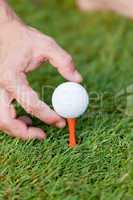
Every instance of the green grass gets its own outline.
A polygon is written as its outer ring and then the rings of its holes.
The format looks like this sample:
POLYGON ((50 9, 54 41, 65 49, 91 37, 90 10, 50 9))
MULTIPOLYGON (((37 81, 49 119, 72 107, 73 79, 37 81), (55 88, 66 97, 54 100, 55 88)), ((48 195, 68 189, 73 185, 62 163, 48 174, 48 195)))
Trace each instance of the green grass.
MULTIPOLYGON (((42 128, 48 132, 48 139, 43 142, 34 141, 24 142, 12 139, 2 133, 0 136, 0 200, 84 200, 133 200, 133 118, 125 115, 119 111, 120 102, 114 100, 115 95, 124 88, 132 84, 133 70, 132 71, 133 61, 133 47, 132 43, 133 27, 133 22, 110 13, 92 13, 84 14, 79 12, 74 6, 72 1, 51 0, 53 1, 33 0, 29 1, 23 0, 19 1, 11 0, 12 5, 23 19, 27 23, 54 37, 62 46, 72 54, 79 70, 82 74, 84 78, 84 85, 90 93, 91 98, 89 111, 79 120, 77 127, 77 138, 80 145, 73 150, 67 148, 68 134, 67 129, 61 130, 45 125, 37 119, 33 119, 35 125, 42 128)), ((44 63, 44 67, 29 75, 29 80, 34 89, 40 93, 42 88, 49 84, 53 88, 65 80, 50 66, 44 63)), ((51 96, 53 89, 46 87, 43 98, 47 103, 51 104, 51 96)), ((23 114, 23 110, 19 108, 18 113, 23 114)))

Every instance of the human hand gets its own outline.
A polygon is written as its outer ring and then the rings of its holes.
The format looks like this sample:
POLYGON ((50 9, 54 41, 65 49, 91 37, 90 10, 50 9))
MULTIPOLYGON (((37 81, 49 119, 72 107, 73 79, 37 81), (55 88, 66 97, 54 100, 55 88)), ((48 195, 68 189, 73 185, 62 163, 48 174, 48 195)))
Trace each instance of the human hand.
POLYGON ((23 24, 19 20, 14 20, 3 24, 0 33, 0 114, 0 129, 7 133, 11 136, 23 139, 23 140, 30 139, 45 139, 45 133, 41 129, 33 127, 28 127, 25 122, 21 120, 16 118, 16 112, 12 104, 13 99, 17 100, 27 112, 35 116, 44 122, 51 125, 55 125, 56 127, 63 128, 65 125, 65 121, 60 117, 43 102, 39 98, 35 91, 30 87, 26 78, 26 74, 31 71, 37 68, 43 62, 48 61, 51 65, 55 67, 62 76, 68 80, 76 82, 80 82, 82 79, 80 75, 76 70, 70 55, 58 46, 56 42, 51 38, 41 33, 34 29, 23 24))

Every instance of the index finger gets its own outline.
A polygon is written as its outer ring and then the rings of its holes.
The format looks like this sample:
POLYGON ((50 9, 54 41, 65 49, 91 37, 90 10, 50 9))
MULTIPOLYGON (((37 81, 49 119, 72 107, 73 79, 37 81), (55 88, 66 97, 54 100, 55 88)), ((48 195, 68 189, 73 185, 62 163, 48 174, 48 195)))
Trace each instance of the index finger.
POLYGON ((45 57, 49 62, 51 64, 55 67, 64 78, 70 81, 76 82, 80 82, 82 81, 82 77, 78 71, 77 71, 72 58, 71 55, 70 55, 57 44, 52 38, 48 37, 44 37, 43 39, 43 43, 41 40, 38 44, 40 43, 39 50, 41 55, 45 57))

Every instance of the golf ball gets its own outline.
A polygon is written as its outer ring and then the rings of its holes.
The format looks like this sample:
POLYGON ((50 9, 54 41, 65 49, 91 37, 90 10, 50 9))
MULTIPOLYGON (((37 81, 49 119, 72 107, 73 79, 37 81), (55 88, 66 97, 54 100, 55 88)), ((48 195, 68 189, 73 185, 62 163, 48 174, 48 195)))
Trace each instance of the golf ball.
POLYGON ((72 82, 65 82, 57 87, 54 92, 52 98, 52 104, 56 113, 65 118, 76 118, 82 115, 86 110, 88 106, 89 102, 89 97, 85 88, 79 84, 72 82))

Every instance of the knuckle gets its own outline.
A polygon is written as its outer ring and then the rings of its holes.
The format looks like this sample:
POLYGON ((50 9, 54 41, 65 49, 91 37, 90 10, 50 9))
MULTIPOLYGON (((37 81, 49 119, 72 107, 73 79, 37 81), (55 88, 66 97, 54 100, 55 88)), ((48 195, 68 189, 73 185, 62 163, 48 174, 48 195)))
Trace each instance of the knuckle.
POLYGON ((56 43, 54 39, 50 37, 47 37, 46 42, 46 44, 50 47, 56 46, 55 45, 56 43))
POLYGON ((38 112, 39 114, 39 110, 40 111, 38 106, 36 105, 32 105, 30 106, 26 109, 27 113, 28 113, 35 116, 37 115, 38 112))
POLYGON ((25 108, 28 113, 34 114, 40 110, 40 101, 37 95, 35 99, 35 96, 33 101, 28 103, 28 104, 25 108))
POLYGON ((1 73, 0 71, 1 76, 0 80, 0 84, 3 86, 7 86, 12 85, 12 83, 14 79, 14 75, 10 70, 6 70, 8 71, 1 73))

